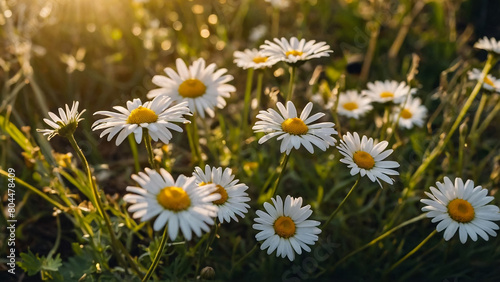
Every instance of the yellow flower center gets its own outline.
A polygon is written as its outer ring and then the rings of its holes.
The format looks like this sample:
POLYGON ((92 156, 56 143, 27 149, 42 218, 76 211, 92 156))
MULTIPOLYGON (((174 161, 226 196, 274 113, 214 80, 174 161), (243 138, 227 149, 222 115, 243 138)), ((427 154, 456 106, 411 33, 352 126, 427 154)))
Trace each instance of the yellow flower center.
POLYGON ((132 111, 127 119, 127 123, 130 124, 153 123, 156 122, 158 118, 158 117, 154 111, 148 108, 147 108, 140 106, 139 107, 133 110, 132 111))
POLYGON ((349 111, 354 111, 352 110, 358 109, 358 107, 357 103, 353 102, 348 102, 344 104, 343 103, 343 108, 349 111))
POLYGON ((353 156, 353 160, 356 164, 359 167, 365 169, 372 169, 374 166, 375 165, 375 161, 373 157, 368 153, 363 151, 356 151, 353 156))
POLYGON ((382 92, 380 95, 381 98, 393 98, 394 96, 395 95, 391 92, 384 91, 386 92, 382 92))
POLYGON ((281 237, 286 239, 293 236, 295 234, 296 228, 295 224, 291 218, 287 216, 280 216, 274 223, 274 229, 277 235, 281 237))
POLYGON ((307 133, 308 132, 308 128, 303 121, 299 118, 289 118, 284 121, 281 126, 283 130, 284 131, 290 134, 297 135, 302 135, 307 133))
MULTIPOLYGON (((217 189, 213 192, 211 194, 217 193, 221 195, 221 198, 218 200, 213 201, 212 203, 216 205, 223 205, 228 199, 228 194, 225 188, 219 185, 215 185, 217 189)), ((208 183, 202 182, 198 185, 201 186, 203 186, 209 184, 213 183, 211 182, 206 182, 208 183)))
POLYGON ((493 87, 495 87, 495 85, 492 80, 487 77, 484 78, 484 83, 485 83, 493 87))
POLYGON ((460 222, 465 223, 469 222, 473 220, 475 216, 475 212, 473 207, 468 201, 461 199, 453 199, 448 205, 448 212, 451 218, 456 221, 460 222))
POLYGON ((190 206, 191 202, 189 197, 185 190, 179 187, 169 186, 171 187, 165 187, 161 190, 157 196, 157 201, 166 209, 171 210, 176 212, 180 211, 185 210, 190 206))
POLYGON ((303 52, 302 51, 294 50, 289 50, 291 51, 287 51, 285 54, 287 57, 291 55, 295 56, 299 56, 303 54, 303 52))
POLYGON ((411 112, 405 108, 405 110, 404 108, 401 112, 401 117, 405 119, 409 119, 413 116, 411 112))
POLYGON ((178 89, 179 95, 180 95, 185 98, 195 98, 203 95, 206 91, 206 87, 204 83, 197 79, 187 79, 181 83, 178 89))
POLYGON ((267 61, 268 59, 268 57, 260 57, 258 56, 253 58, 253 62, 257 64, 259 63, 263 63, 267 61))

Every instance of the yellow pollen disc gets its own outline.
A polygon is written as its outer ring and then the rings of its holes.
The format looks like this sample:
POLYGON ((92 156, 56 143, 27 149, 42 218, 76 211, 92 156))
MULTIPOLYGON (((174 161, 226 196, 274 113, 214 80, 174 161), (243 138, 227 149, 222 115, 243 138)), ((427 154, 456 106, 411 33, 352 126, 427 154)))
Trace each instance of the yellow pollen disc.
MULTIPOLYGON (((217 193, 221 195, 221 198, 218 200, 213 201, 212 203, 216 205, 221 205, 225 203, 228 199, 228 195, 227 192, 224 187, 220 186, 221 185, 216 185, 216 189, 217 188, 212 194, 217 193)), ((199 187, 209 184, 213 183, 211 182, 206 182, 208 183, 202 182, 197 186, 201 186, 199 187)))
POLYGON ((475 216, 475 212, 473 207, 468 201, 461 199, 453 199, 448 205, 448 212, 451 218, 456 221, 460 222, 465 223, 469 222, 473 220, 475 216))
POLYGON ((274 223, 274 229, 277 235, 281 237, 286 239, 293 236, 295 234, 296 228, 295 224, 291 218, 286 216, 280 216, 274 223))
POLYGON ((284 131, 290 134, 297 135, 302 135, 307 133, 308 132, 308 128, 303 121, 299 118, 289 118, 284 121, 281 126, 283 131, 284 131))
POLYGON ((381 98, 393 98, 394 96, 395 95, 391 92, 382 92, 380 95, 381 98))
POLYGON ((206 91, 206 87, 204 83, 197 79, 187 79, 181 83, 178 89, 179 95, 180 95, 185 98, 195 98, 203 95, 206 91))
POLYGON ((403 109, 401 112, 401 117, 405 119, 410 119, 412 117, 412 113, 408 110, 407 109, 403 109))
POLYGON ((374 167, 375 163, 374 159, 369 153, 362 151, 356 151, 353 155, 353 160, 357 165, 359 167, 365 169, 371 169, 374 167))
POLYGON ((299 56, 303 54, 303 52, 302 51, 294 50, 290 50, 292 51, 287 51, 285 54, 287 57, 291 55, 295 56, 299 56))
POLYGON ((256 56, 258 57, 253 58, 253 62, 258 64, 259 63, 263 63, 267 61, 268 59, 268 57, 260 57, 256 56))
POLYGON ((348 102, 344 104, 343 103, 343 108, 349 111, 354 111, 352 110, 358 109, 358 107, 357 103, 353 102, 348 102))
POLYGON ((157 196, 157 201, 166 209, 171 210, 175 212, 185 210, 189 207, 191 203, 188 195, 183 188, 177 187, 172 186, 170 187, 165 187, 161 190, 157 196))
POLYGON ((213 201, 213 204, 217 205, 221 205, 225 203, 228 199, 228 194, 226 190, 221 186, 220 185, 216 185, 217 190, 212 193, 217 193, 221 195, 221 198, 218 200, 213 201))
POLYGON ((127 119, 127 123, 130 124, 153 123, 156 122, 158 118, 158 117, 154 111, 148 108, 147 108, 140 106, 139 107, 133 110, 132 111, 127 119))
POLYGON ((493 87, 495 87, 495 85, 492 80, 487 77, 484 78, 484 83, 485 83, 493 87))

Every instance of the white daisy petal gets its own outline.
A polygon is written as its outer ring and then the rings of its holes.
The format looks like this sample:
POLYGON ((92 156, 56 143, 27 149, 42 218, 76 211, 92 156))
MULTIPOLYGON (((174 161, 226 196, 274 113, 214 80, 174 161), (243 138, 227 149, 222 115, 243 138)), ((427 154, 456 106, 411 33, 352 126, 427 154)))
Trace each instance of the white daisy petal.
POLYGON ((494 198, 488 195, 488 191, 480 186, 474 187, 473 181, 469 180, 464 183, 461 178, 456 178, 453 183, 448 177, 444 177, 444 183, 439 182, 435 183, 439 190, 433 187, 429 187, 432 193, 424 193, 431 199, 422 199, 421 202, 427 205, 422 208, 422 211, 427 211, 427 217, 432 218, 431 223, 439 222, 435 229, 439 232, 445 230, 443 236, 446 241, 450 240, 458 229, 459 237, 461 243, 465 244, 469 236, 473 241, 477 241, 478 236, 488 241, 488 234, 491 236, 496 236, 495 230, 499 229, 498 225, 492 221, 500 220, 500 210, 497 206, 491 205, 486 205, 494 198))
POLYGON ((212 203, 214 197, 210 193, 215 189, 215 185, 210 184, 208 189, 200 189, 196 183, 195 177, 187 178, 181 174, 176 181, 167 171, 162 168, 159 172, 146 167, 145 172, 141 172, 137 175, 131 176, 141 187, 128 186, 127 191, 133 193, 125 195, 123 199, 127 202, 133 204, 129 209, 130 213, 139 209, 141 213, 136 212, 133 217, 141 217, 141 221, 147 221, 158 215, 153 226, 154 230, 158 231, 168 225, 168 233, 171 240, 175 240, 180 230, 186 240, 192 239, 192 232, 201 237, 201 230, 206 232, 209 231, 207 224, 213 225, 214 222, 212 218, 216 216, 219 208, 212 203), (141 212, 143 207, 146 212, 141 212))
POLYGON ((320 229, 315 227, 321 223, 311 220, 306 220, 312 213, 309 205, 302 207, 302 198, 294 198, 288 195, 283 202, 280 196, 271 199, 274 206, 268 203, 264 203, 264 207, 268 213, 258 210, 256 213, 258 217, 253 220, 258 223, 253 225, 254 230, 263 230, 255 236, 258 241, 266 240, 261 244, 261 250, 267 249, 267 254, 271 254, 276 249, 276 256, 287 257, 292 262, 295 258, 295 253, 300 255, 303 250, 310 252, 309 245, 313 245, 318 239, 317 234, 321 233, 320 229))

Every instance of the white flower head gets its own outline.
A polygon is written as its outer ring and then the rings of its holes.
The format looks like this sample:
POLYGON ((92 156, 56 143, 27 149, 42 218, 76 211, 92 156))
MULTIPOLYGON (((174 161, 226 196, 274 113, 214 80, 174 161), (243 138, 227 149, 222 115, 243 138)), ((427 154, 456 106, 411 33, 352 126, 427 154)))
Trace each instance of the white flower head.
POLYGON ((393 115, 395 121, 400 114, 399 121, 399 126, 404 128, 409 129, 413 128, 413 126, 422 127, 424 123, 424 121, 427 116, 427 108, 421 104, 421 99, 417 98, 408 97, 408 99, 403 109, 401 111, 401 107, 397 106, 395 107, 395 111, 393 115))
POLYGON ((78 111, 79 101, 73 101, 71 109, 66 103, 65 108, 66 109, 60 108, 58 110, 60 117, 50 111, 48 114, 52 120, 44 118, 44 122, 48 124, 53 129, 37 129, 37 131, 43 133, 43 135, 48 135, 47 137, 48 141, 56 135, 59 135, 63 137, 68 137, 73 134, 77 127, 79 122, 84 119, 80 117, 85 111, 85 109, 79 113, 78 111))
POLYGON ((127 210, 133 214, 133 218, 139 218, 142 222, 147 221, 157 216, 153 226, 154 230, 158 231, 168 224, 168 233, 171 240, 175 240, 180 230, 187 241, 191 240, 193 231, 199 237, 205 232, 210 232, 209 226, 214 224, 213 218, 217 215, 218 207, 211 202, 220 199, 220 194, 213 193, 216 189, 214 184, 205 185, 202 189, 197 185, 195 177, 187 177, 180 175, 176 180, 163 168, 158 171, 146 168, 145 173, 140 171, 138 175, 132 175, 132 179, 136 181, 140 187, 133 186, 129 186, 125 189, 131 193, 124 196, 125 201, 132 204, 127 210))
POLYGON ((484 50, 498 54, 500 54, 500 41, 498 41, 494 38, 487 38, 486 36, 481 39, 478 40, 474 45, 475 48, 484 50))
POLYGON ((368 96, 374 101, 382 103, 391 102, 397 103, 401 103, 408 94, 412 95, 417 92, 415 88, 410 88, 405 82, 401 82, 393 81, 385 80, 387 81, 375 81, 374 83, 370 82, 367 84, 368 90, 363 90, 361 94, 368 96))
POLYGON ((172 99, 164 96, 157 97, 153 100, 142 103, 140 99, 135 99, 126 103, 127 108, 120 106, 112 107, 119 112, 103 111, 98 111, 93 115, 104 115, 108 117, 96 121, 92 126, 93 130, 105 129, 100 135, 101 139, 104 135, 109 134, 107 140, 109 141, 117 134, 116 143, 117 147, 127 136, 134 133, 136 142, 140 144, 143 136, 143 129, 148 129, 148 133, 154 141, 160 140, 167 145, 172 137, 170 130, 181 132, 183 131, 181 127, 172 122, 189 123, 182 115, 192 115, 187 107, 187 101, 171 106, 172 99))
POLYGON ((325 42, 317 42, 314 40, 306 41, 304 38, 299 41, 296 37, 292 37, 289 42, 286 38, 282 37, 281 40, 275 37, 273 42, 266 40, 264 44, 260 46, 263 54, 273 59, 276 59, 280 61, 284 61, 289 64, 299 65, 313 58, 327 57, 333 52, 325 42))
POLYGON ((229 168, 222 169, 221 167, 217 168, 206 165, 204 172, 200 167, 196 167, 193 175, 196 179, 196 183, 201 187, 208 184, 212 184, 216 185, 216 190, 213 192, 220 194, 221 198, 212 203, 219 207, 218 216, 219 222, 223 223, 224 221, 229 222, 233 219, 234 221, 238 222, 237 216, 244 218, 250 206, 245 202, 251 201, 246 192, 248 186, 242 183, 232 175, 232 170, 229 168))
POLYGON ((203 119, 205 116, 205 111, 210 117, 214 117, 214 111, 215 107, 222 109, 226 104, 225 98, 230 98, 230 93, 236 91, 235 87, 226 83, 234 79, 232 75, 224 75, 228 70, 223 68, 216 70, 217 66, 213 63, 207 66, 204 59, 200 58, 188 67, 183 60, 178 58, 176 62, 177 73, 171 68, 165 68, 164 70, 167 76, 157 75, 153 77, 152 82, 161 88, 152 90, 146 95, 149 99, 161 95, 166 95, 170 97, 175 101, 187 101, 189 109, 194 113, 198 113, 203 119))
POLYGON ((421 199, 420 201, 428 206, 422 207, 422 211, 427 212, 427 217, 432 218, 431 222, 435 223, 440 222, 435 229, 439 232, 445 230, 443 236, 446 241, 450 240, 458 230, 459 236, 461 243, 465 244, 469 236, 473 241, 477 241, 478 235, 487 241, 489 236, 496 237, 496 231, 500 227, 492 221, 500 221, 500 208, 494 205, 486 205, 495 198, 487 195, 489 190, 484 189, 480 186, 474 187, 474 181, 468 180, 464 183, 461 178, 456 178, 454 184, 448 177, 444 177, 444 183, 436 182, 437 188, 430 187, 431 193, 424 192, 431 199, 421 199))
MULTIPOLYGON (((372 99, 364 95, 361 95, 358 91, 354 90, 347 90, 344 94, 344 92, 340 93, 339 97, 339 101, 337 109, 338 114, 351 118, 358 119, 373 109, 372 103, 372 99)), ((334 105, 332 100, 327 104, 331 107, 334 105)))
POLYGON ((253 220, 257 223, 252 226, 255 230, 261 231, 255 236, 258 241, 264 241, 261 246, 261 250, 268 249, 266 254, 270 255, 276 249, 276 256, 287 257, 292 262, 295 258, 295 253, 302 254, 302 250, 309 252, 311 251, 309 245, 314 245, 318 239, 317 235, 321 233, 320 229, 316 227, 321 223, 314 220, 308 220, 312 213, 309 205, 302 207, 302 197, 295 198, 287 196, 284 203, 279 195, 276 199, 272 198, 274 206, 269 203, 264 203, 264 207, 266 212, 259 210, 256 213, 258 217, 253 220))
POLYGON ((268 133, 259 139, 258 143, 261 144, 274 137, 282 141, 280 151, 289 154, 293 148, 298 149, 303 145, 311 154, 315 152, 313 146, 314 145, 324 151, 330 146, 334 146, 336 141, 331 135, 338 133, 334 128, 335 124, 330 122, 313 123, 325 115, 324 113, 319 113, 309 116, 313 106, 312 102, 308 103, 303 110, 299 118, 296 109, 292 102, 288 100, 286 108, 281 102, 276 103, 280 113, 271 108, 266 111, 260 111, 256 118, 261 120, 256 122, 252 129, 256 132, 263 132, 268 133))
POLYGON ((399 175, 399 173, 391 168, 399 167, 398 163, 394 161, 383 161, 394 151, 391 149, 383 151, 388 145, 388 141, 383 141, 376 144, 372 138, 368 138, 364 135, 361 140, 359 136, 355 131, 353 136, 349 131, 343 138, 337 148, 344 157, 339 161, 346 164, 351 168, 350 174, 355 175, 359 173, 362 177, 366 175, 373 182, 377 181, 382 188, 382 186, 379 179, 393 185, 394 180, 387 175, 399 175))
MULTIPOLYGON (((500 79, 495 78, 495 77, 490 74, 489 74, 484 78, 482 87, 487 90, 492 91, 500 92, 500 79)), ((482 76, 482 74, 481 70, 480 70, 476 68, 473 69, 467 73, 468 75, 469 80, 480 80, 482 76)))
POLYGON ((268 67, 271 67, 279 61, 269 57, 262 54, 262 52, 256 49, 245 49, 243 52, 239 51, 235 51, 234 54, 235 60, 234 58, 234 63, 236 63, 238 67, 245 69, 251 68, 256 69, 260 69, 268 67))

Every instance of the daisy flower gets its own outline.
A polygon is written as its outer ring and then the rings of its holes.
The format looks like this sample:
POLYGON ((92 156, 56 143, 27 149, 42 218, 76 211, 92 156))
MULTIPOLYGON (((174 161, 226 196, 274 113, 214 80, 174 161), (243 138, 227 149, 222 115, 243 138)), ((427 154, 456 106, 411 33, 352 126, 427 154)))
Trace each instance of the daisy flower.
POLYGON ((260 46, 263 54, 271 58, 291 64, 301 64, 310 59, 322 57, 327 57, 333 52, 325 42, 316 42, 315 40, 307 41, 304 38, 299 41, 296 37, 292 37, 289 42, 286 38, 282 37, 281 40, 277 38, 274 38, 274 43, 266 39, 265 44, 260 46))
POLYGON ((446 241, 450 240, 454 235, 458 229, 461 243, 465 244, 469 236, 473 241, 477 241, 478 235, 487 241, 489 239, 488 235, 496 237, 495 230, 499 229, 498 225, 492 222, 500 220, 500 209, 494 205, 485 205, 495 198, 491 196, 487 196, 488 191, 480 186, 474 187, 474 181, 468 180, 464 183, 461 178, 456 178, 454 184, 448 177, 444 177, 444 183, 436 182, 438 189, 434 187, 429 187, 432 193, 424 192, 431 199, 421 199, 420 201, 428 206, 422 207, 422 211, 427 212, 427 217, 432 218, 431 222, 435 223, 439 222, 436 228, 438 232, 445 230, 443 236, 446 241))
POLYGON ((244 219, 244 213, 248 212, 249 205, 244 202, 251 201, 246 192, 248 186, 239 182, 232 173, 231 169, 227 168, 223 171, 221 167, 217 168, 206 165, 204 172, 200 167, 196 167, 193 175, 196 179, 197 185, 202 186, 209 184, 213 184, 217 187, 214 193, 220 193, 221 198, 212 202, 219 208, 218 215, 219 222, 223 223, 225 221, 230 222, 232 217, 234 221, 238 222, 236 215, 244 219))
POLYGON ((245 69, 251 68, 255 69, 259 69, 263 68, 270 67, 277 63, 279 60, 271 58, 262 54, 262 52, 256 49, 245 49, 243 52, 239 51, 235 51, 234 54, 235 60, 234 58, 234 63, 236 63, 238 67, 245 69))
MULTIPOLYGON (((351 118, 358 119, 363 116, 368 112, 374 108, 371 104, 372 100, 366 96, 362 95, 356 90, 348 90, 344 93, 340 93, 338 106, 337 109, 337 113, 346 117, 351 118)), ((328 105, 331 107, 335 104, 331 100, 328 105)))
POLYGON ((183 131, 181 127, 172 122, 176 122, 189 123, 182 115, 191 115, 187 106, 187 102, 180 103, 171 107, 172 99, 168 97, 162 96, 154 99, 143 104, 140 99, 135 99, 126 103, 127 108, 120 106, 112 107, 119 112, 103 111, 99 111, 93 114, 109 116, 96 121, 92 126, 93 130, 105 129, 100 135, 101 139, 104 135, 109 134, 107 140, 110 141, 117 133, 116 145, 119 146, 128 135, 134 133, 136 142, 140 144, 143 136, 143 129, 148 129, 148 133, 155 142, 159 140, 167 144, 172 137, 170 130, 181 132, 183 131))
POLYGON ((318 239, 317 235, 321 233, 320 229, 316 227, 321 222, 313 220, 306 220, 311 216, 312 212, 309 205, 302 207, 302 197, 295 198, 287 196, 284 203, 279 195, 276 199, 272 198, 274 206, 269 203, 264 203, 265 212, 260 210, 256 212, 258 218, 253 219, 256 223, 252 227, 260 232, 255 236, 258 242, 264 240, 261 246, 261 250, 268 248, 267 253, 269 255, 276 249, 276 256, 284 258, 286 255, 292 262, 295 258, 295 253, 302 254, 302 250, 308 252, 312 251, 308 245, 313 245, 318 239))
POLYGON ((214 107, 222 108, 227 104, 224 98, 230 98, 230 92, 236 92, 235 87, 226 83, 234 79, 232 75, 224 75, 228 69, 220 69, 215 72, 216 66, 214 63, 207 66, 203 58, 199 58, 188 68, 182 59, 177 59, 176 62, 177 73, 171 68, 165 68, 164 70, 167 76, 157 75, 153 77, 152 82, 161 88, 152 90, 146 95, 149 99, 161 95, 166 95, 170 97, 175 101, 187 101, 189 109, 194 113, 198 113, 203 119, 205 116, 205 111, 210 117, 214 117, 214 107))
POLYGON ((335 124, 331 122, 313 123, 325 115, 324 113, 317 113, 309 117, 313 105, 310 101, 303 110, 299 118, 297 112, 293 103, 289 100, 286 107, 280 102, 276 103, 280 113, 271 108, 266 111, 260 111, 256 118, 261 120, 256 122, 252 129, 256 132, 263 132, 268 133, 259 139, 258 143, 261 144, 272 138, 277 136, 277 140, 282 140, 280 149, 281 153, 286 152, 287 156, 291 152, 292 148, 299 149, 302 144, 310 153, 315 153, 312 144, 324 151, 330 146, 334 146, 336 141, 331 135, 338 132, 333 128, 335 124))
POLYGON ((427 114, 427 108, 421 104, 421 99, 417 98, 408 97, 408 99, 403 109, 401 111, 401 107, 395 107, 394 119, 395 121, 400 114, 399 122, 399 126, 405 128, 410 129, 414 126, 422 127, 424 123, 424 119, 426 118, 427 114))
POLYGON ((71 110, 67 104, 65 106, 65 110, 62 108, 58 108, 59 116, 51 112, 47 113, 52 120, 44 118, 44 122, 48 124, 53 129, 37 129, 37 132, 40 132, 47 136, 48 141, 56 135, 59 135, 63 137, 68 137, 73 134, 77 127, 79 122, 82 120, 81 115, 85 112, 85 108, 80 114, 78 111, 79 101, 73 101, 71 110))
POLYGON ((368 90, 363 90, 361 94, 368 96, 374 101, 382 103, 391 102, 397 103, 401 103, 406 95, 410 92, 411 95, 416 92, 416 88, 411 88, 407 86, 405 82, 401 82, 385 80, 384 82, 380 81, 370 82, 367 84, 368 90))
MULTIPOLYGON (((496 78, 489 74, 484 78, 483 83, 483 88, 487 89, 487 90, 500 92, 500 79, 496 79, 496 78)), ((481 70, 480 70, 476 68, 473 69, 467 73, 468 75, 469 80, 480 80, 482 76, 482 74, 481 70)))
POLYGON ((383 151, 388 145, 388 141, 383 141, 376 144, 372 138, 365 137, 364 135, 360 141, 359 135, 355 132, 353 136, 349 131, 343 138, 337 148, 344 157, 339 161, 346 164, 351 168, 350 174, 354 175, 359 173, 362 176, 367 175, 369 179, 373 182, 377 181, 382 188, 382 186, 379 179, 390 184, 393 184, 394 180, 386 175, 399 175, 399 173, 391 168, 399 167, 398 163, 394 161, 383 161, 394 151, 391 149, 383 151))
POLYGON ((481 39, 478 40, 474 45, 475 48, 493 52, 500 54, 500 41, 498 41, 494 38, 487 38, 486 36, 481 39))
POLYGON ((169 172, 161 168, 159 172, 146 167, 145 172, 141 172, 137 175, 132 175, 132 179, 138 183, 141 187, 129 186, 125 189, 132 194, 126 194, 123 199, 127 202, 132 204, 127 210, 133 214, 133 218, 139 218, 142 222, 147 221, 157 216, 153 226, 154 230, 158 231, 168 224, 168 233, 171 240, 175 240, 180 230, 187 241, 191 240, 193 231, 199 238, 202 234, 202 231, 206 232, 210 231, 209 225, 214 225, 213 217, 217 216, 218 207, 212 204, 213 201, 220 199, 220 194, 213 193, 216 189, 215 185, 205 185, 201 190, 196 183, 196 177, 190 177, 188 178, 181 174, 175 181, 169 172))

